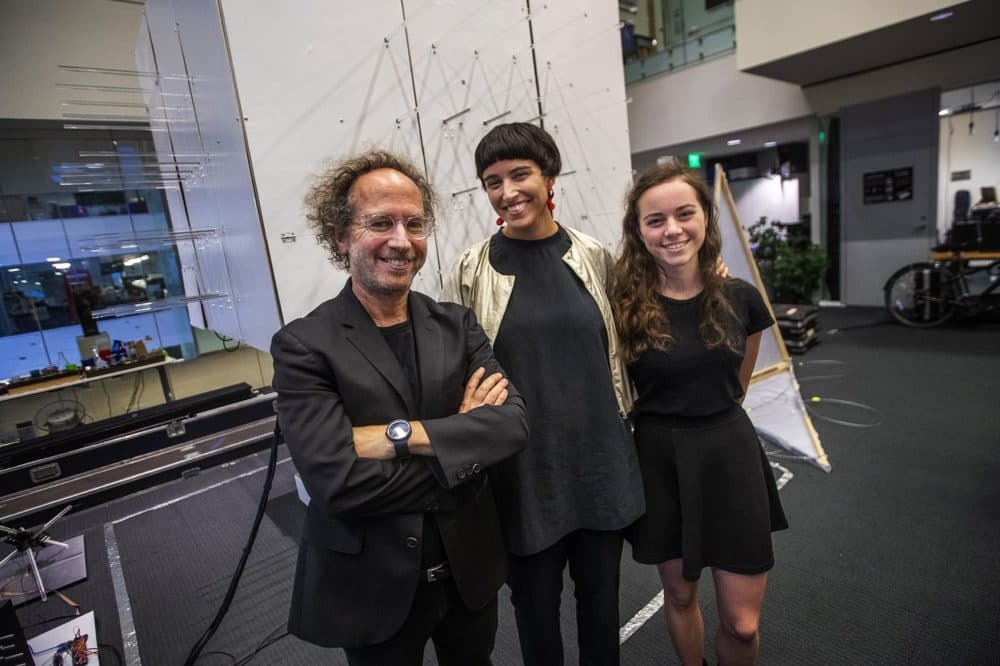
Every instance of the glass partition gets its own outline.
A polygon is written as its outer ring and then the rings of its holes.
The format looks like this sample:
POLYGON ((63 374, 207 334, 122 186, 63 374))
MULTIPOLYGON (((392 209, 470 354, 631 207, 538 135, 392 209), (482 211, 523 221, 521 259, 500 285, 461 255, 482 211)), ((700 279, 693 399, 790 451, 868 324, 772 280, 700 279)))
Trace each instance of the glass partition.
POLYGON ((673 71, 684 66, 701 62, 709 58, 730 53, 735 50, 735 25, 733 0, 629 0, 619 2, 622 42, 626 83, 631 83, 652 76, 673 71))
POLYGON ((126 243, 94 250, 93 238, 158 236, 169 237, 173 232, 164 194, 174 178, 142 156, 154 153, 149 133, 138 127, 133 131, 67 131, 61 123, 4 121, 0 128, 0 180, 4 193, 0 198, 0 342, 7 351, 0 357, 0 381, 80 366, 94 351, 80 341, 104 333, 113 342, 142 342, 147 352, 165 348, 173 357, 192 358, 198 354, 187 314, 183 273, 177 246, 166 242, 130 246, 126 243))

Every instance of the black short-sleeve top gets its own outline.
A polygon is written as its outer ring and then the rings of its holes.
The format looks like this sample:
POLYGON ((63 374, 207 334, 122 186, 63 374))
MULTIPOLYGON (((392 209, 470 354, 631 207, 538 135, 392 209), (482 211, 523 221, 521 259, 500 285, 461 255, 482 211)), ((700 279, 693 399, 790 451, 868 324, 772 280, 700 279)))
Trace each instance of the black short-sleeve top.
POLYGON ((698 330, 700 319, 702 294, 686 300, 676 300, 660 295, 660 301, 668 319, 672 342, 669 350, 648 350, 627 367, 639 394, 633 411, 637 419, 649 415, 676 417, 700 417, 721 413, 739 404, 743 392, 739 377, 746 337, 768 328, 774 321, 757 288, 741 279, 728 279, 723 288, 743 331, 739 354, 722 345, 711 349, 705 347, 698 330))

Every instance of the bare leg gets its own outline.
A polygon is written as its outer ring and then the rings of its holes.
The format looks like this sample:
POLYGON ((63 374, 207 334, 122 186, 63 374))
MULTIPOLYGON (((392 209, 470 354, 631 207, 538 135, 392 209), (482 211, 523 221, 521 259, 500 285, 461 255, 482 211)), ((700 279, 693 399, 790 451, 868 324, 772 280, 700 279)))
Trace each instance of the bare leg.
POLYGON ((657 565, 658 570, 664 589, 664 607, 667 623, 668 632, 682 664, 689 666, 701 666, 704 654, 704 631, 703 620, 697 597, 697 582, 686 581, 682 575, 682 559, 674 559, 657 565))
POLYGON ((755 663, 759 647, 759 621, 767 578, 767 574, 745 575, 732 573, 718 569, 713 569, 720 623, 716 639, 716 652, 720 666, 741 665, 750 665, 755 663))

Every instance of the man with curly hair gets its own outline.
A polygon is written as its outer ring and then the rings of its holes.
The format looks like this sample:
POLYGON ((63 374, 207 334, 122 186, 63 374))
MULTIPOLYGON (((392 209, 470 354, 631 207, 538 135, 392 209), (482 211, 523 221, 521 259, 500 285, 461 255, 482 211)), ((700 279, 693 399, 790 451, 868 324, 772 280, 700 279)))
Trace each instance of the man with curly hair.
POLYGON ((433 231, 435 194, 419 170, 402 158, 383 151, 370 151, 341 161, 319 176, 306 197, 307 217, 335 265, 347 270, 351 277, 339 295, 281 329, 272 340, 278 418, 293 459, 311 499, 300 544, 288 631, 320 646, 343 647, 350 665, 421 664, 426 641, 433 641, 439 664, 489 664, 497 625, 497 590, 505 579, 505 554, 486 469, 523 449, 528 436, 523 399, 507 381, 474 314, 463 306, 435 301, 410 289, 413 279, 425 261, 428 235, 433 231))

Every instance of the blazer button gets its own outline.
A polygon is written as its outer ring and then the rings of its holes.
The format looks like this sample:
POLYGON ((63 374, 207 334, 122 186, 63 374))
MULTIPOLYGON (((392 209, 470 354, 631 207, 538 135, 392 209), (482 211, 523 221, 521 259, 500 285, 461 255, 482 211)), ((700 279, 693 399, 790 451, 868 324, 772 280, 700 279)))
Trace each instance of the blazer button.
POLYGON ((457 475, 458 479, 465 479, 468 473, 465 467, 462 467, 457 470, 457 475))
POLYGON ((409 536, 411 537, 407 537, 406 542, 407 547, 411 548, 415 548, 419 545, 420 541, 417 537, 409 536))
POLYGON ((477 474, 481 472, 481 468, 479 464, 477 463, 472 465, 472 473, 477 474))

